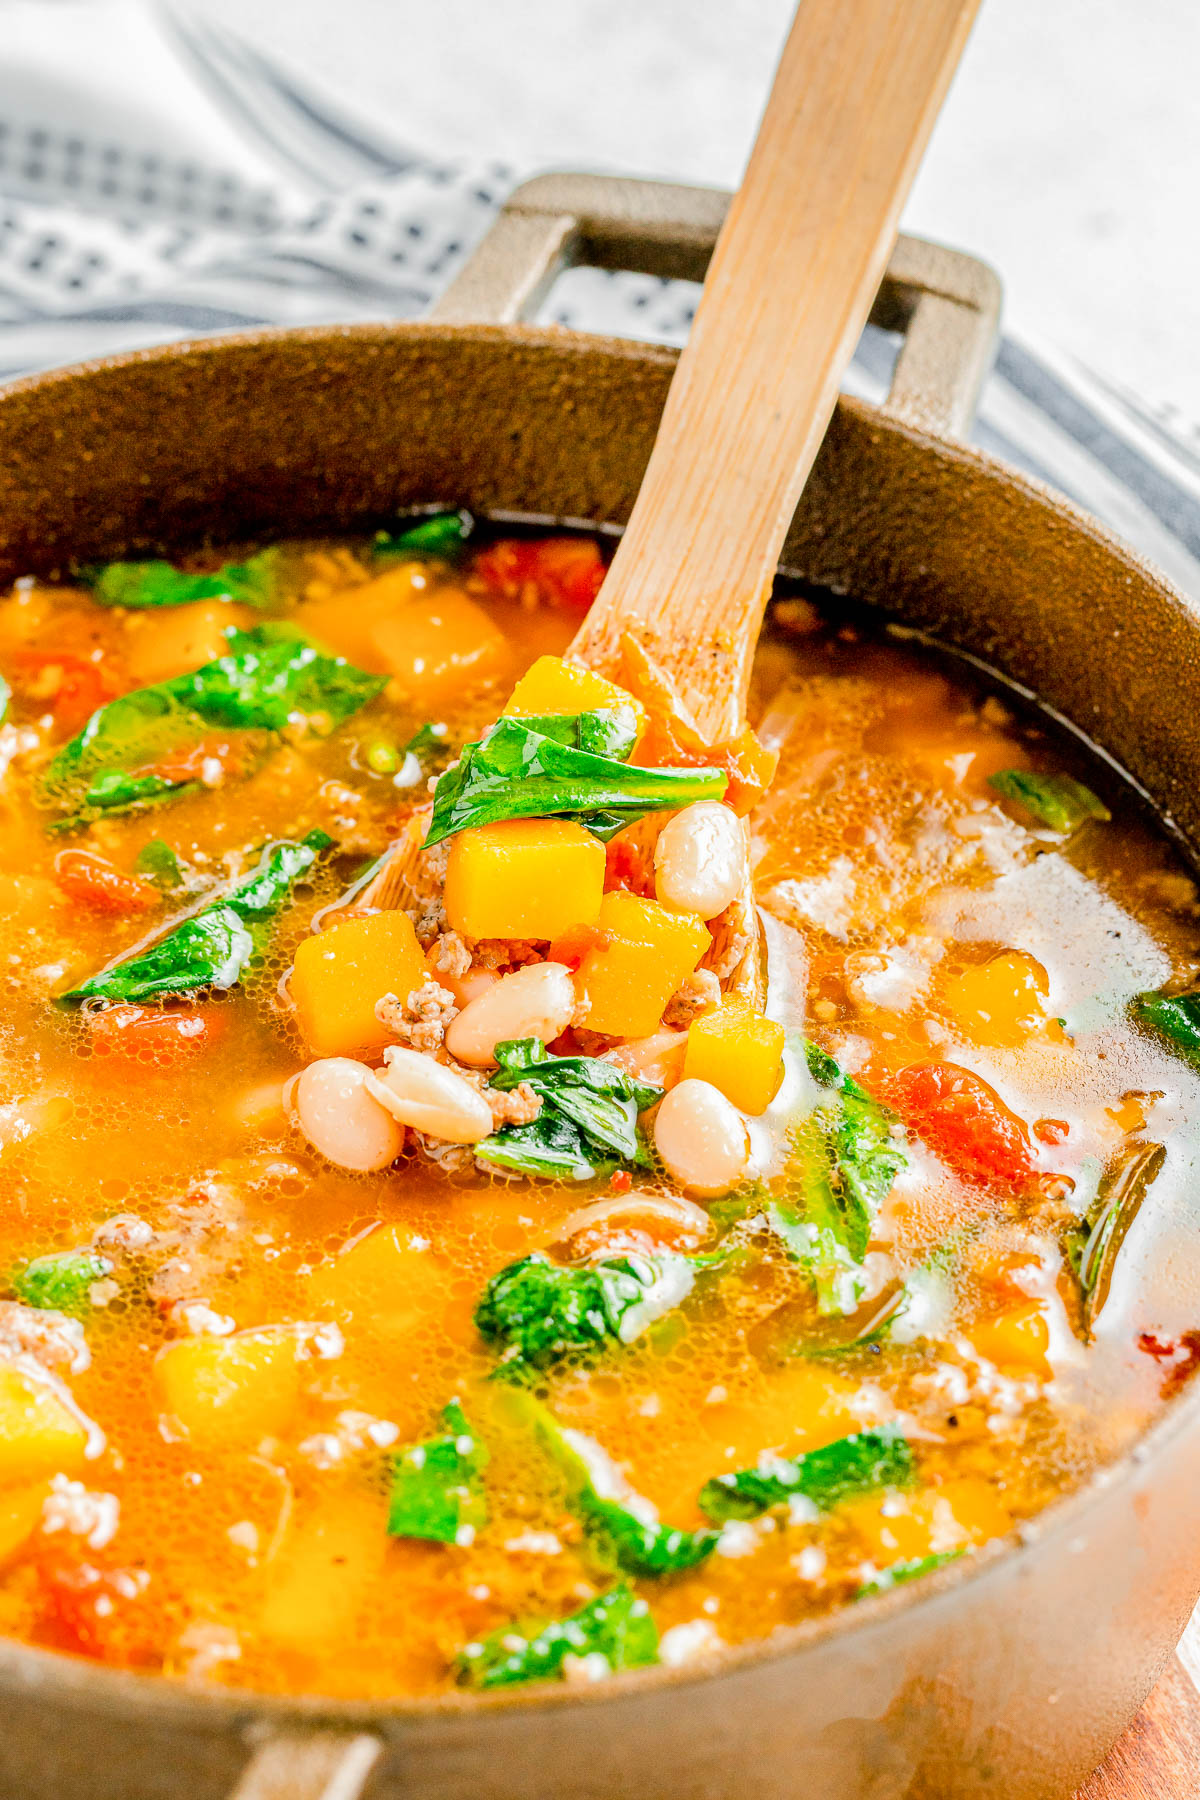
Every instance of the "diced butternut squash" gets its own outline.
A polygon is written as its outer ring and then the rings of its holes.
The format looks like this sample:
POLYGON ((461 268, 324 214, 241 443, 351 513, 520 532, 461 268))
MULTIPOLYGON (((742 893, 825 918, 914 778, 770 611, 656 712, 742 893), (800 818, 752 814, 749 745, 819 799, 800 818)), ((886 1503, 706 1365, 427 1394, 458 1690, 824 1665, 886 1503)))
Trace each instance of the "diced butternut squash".
POLYGON ((386 670, 373 634, 380 625, 403 616, 411 603, 428 595, 431 577, 427 566, 415 561, 402 563, 371 581, 351 583, 302 602, 293 615, 296 628, 329 650, 376 674, 386 670))
POLYGON ((553 939, 573 925, 595 925, 601 910, 606 862, 604 846, 585 828, 571 821, 540 818, 505 821, 460 832, 451 840, 444 891, 445 910, 452 929, 470 937, 553 939))
POLYGON ((249 1447, 286 1429, 298 1408, 300 1394, 297 1335, 285 1327, 267 1327, 223 1337, 203 1335, 175 1341, 159 1353, 154 1372, 165 1411, 197 1447, 214 1450, 249 1447))
POLYGON ((156 612, 135 613, 127 622, 128 647, 127 656, 129 673, 136 685, 156 683, 196 669, 228 652, 227 630, 245 628, 252 620, 247 608, 214 598, 156 612))
POLYGON ((705 1080, 720 1090, 734 1105, 750 1115, 762 1114, 778 1091, 783 1073, 784 1028, 756 1011, 747 1001, 731 997, 711 1012, 693 1021, 689 1029, 683 1077, 705 1080))
POLYGON ((403 1227, 381 1224, 331 1261, 320 1265, 308 1280, 309 1301, 318 1313, 330 1312, 341 1325, 351 1324, 390 1338, 406 1340, 415 1328, 444 1312, 450 1283, 445 1266, 426 1248, 418 1248, 403 1227))
POLYGON ((864 1538, 872 1561, 882 1568, 896 1561, 943 1554, 975 1546, 1008 1533, 1012 1518, 991 1485, 980 1477, 969 1476, 951 1480, 936 1488, 866 1497, 846 1503, 840 1511, 864 1538))
POLYGON ((348 1490, 323 1496, 317 1508, 289 1529, 269 1569, 267 1590, 260 1619, 260 1630, 277 1645, 301 1654, 330 1655, 337 1640, 351 1632, 357 1615, 367 1600, 382 1569, 387 1547, 386 1516, 382 1499, 360 1491, 348 1490))
POLYGON ((671 911, 656 903, 622 891, 605 894, 596 923, 610 936, 606 948, 589 951, 579 971, 578 984, 588 1003, 586 1029, 609 1035, 642 1038, 656 1031, 666 1004, 688 974, 692 973, 712 940, 703 923, 694 915, 671 911))
POLYGON ((390 992, 402 998, 423 985, 428 970, 411 921, 401 909, 392 909, 361 919, 344 919, 299 944, 290 978, 289 989, 300 1031, 310 1048, 320 1057, 358 1055, 378 1050, 391 1041, 391 1034, 375 1019, 375 1002, 390 992))
POLYGON ((477 603, 458 590, 440 586, 429 595, 413 600, 400 614, 381 620, 371 634, 375 657, 368 665, 389 673, 407 697, 424 705, 435 704, 460 694, 465 688, 503 679, 511 670, 514 652, 508 639, 477 603))
POLYGON ((0 1568, 22 1549, 39 1525, 45 1500, 51 1490, 45 1481, 0 1491, 0 1568))
POLYGON ((639 730, 645 723, 644 707, 628 691, 585 668, 554 655, 543 655, 536 660, 517 683, 503 712, 509 716, 571 714, 608 708, 631 707, 638 716, 639 730))
POLYGON ((999 1367, 1048 1379, 1052 1371, 1048 1362, 1049 1328, 1041 1304, 1033 1299, 993 1317, 976 1320, 966 1333, 979 1355, 999 1367))
POLYGON ((29 1377, 8 1363, 0 1362, 0 1489, 14 1484, 29 1484, 59 1472, 74 1475, 83 1467, 87 1445, 86 1428, 48 1384, 29 1377))
POLYGON ((947 982, 943 990, 943 1004, 958 1031, 968 1041, 984 1047, 1018 1048, 1030 1037, 1044 1031, 1047 1021, 1042 1002, 1048 991, 1048 977, 1042 965, 1026 953, 1010 949, 991 958, 988 962, 967 968, 947 982))

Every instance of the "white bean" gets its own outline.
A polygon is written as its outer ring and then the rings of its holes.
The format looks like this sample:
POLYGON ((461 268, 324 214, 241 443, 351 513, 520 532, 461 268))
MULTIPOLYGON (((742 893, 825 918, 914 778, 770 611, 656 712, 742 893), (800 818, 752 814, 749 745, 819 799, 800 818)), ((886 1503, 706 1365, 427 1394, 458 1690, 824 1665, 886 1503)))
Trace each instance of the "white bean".
POLYGON ((693 912, 706 921, 716 917, 736 898, 743 882, 746 855, 743 828, 739 817, 719 801, 699 801, 683 809, 668 821, 658 836, 655 848, 655 889, 658 900, 667 907, 693 912))
POLYGON ((494 1045, 505 1040, 535 1038, 546 1044, 561 1034, 570 1022, 577 1003, 571 973, 562 963, 544 962, 525 966, 506 975, 464 1007, 450 1023, 445 1036, 446 1051, 458 1061, 476 1067, 494 1066, 494 1045))
POLYGON ((750 1141, 743 1117, 714 1085, 702 1080, 688 1077, 668 1092, 660 1104, 654 1122, 655 1147, 668 1171, 683 1186, 709 1199, 725 1193, 739 1181, 749 1161, 750 1141))
POLYGON ((481 1094, 460 1074, 424 1054, 402 1046, 394 1046, 384 1051, 385 1071, 367 1075, 367 1091, 400 1122, 434 1138, 455 1143, 474 1143, 492 1132, 492 1110, 481 1094))
POLYGON ((377 1102, 367 1087, 372 1072, 361 1061, 338 1057, 316 1061, 307 1067, 284 1088, 284 1104, 297 1127, 320 1154, 342 1168, 370 1172, 384 1168, 401 1152, 404 1133, 390 1112, 377 1102))

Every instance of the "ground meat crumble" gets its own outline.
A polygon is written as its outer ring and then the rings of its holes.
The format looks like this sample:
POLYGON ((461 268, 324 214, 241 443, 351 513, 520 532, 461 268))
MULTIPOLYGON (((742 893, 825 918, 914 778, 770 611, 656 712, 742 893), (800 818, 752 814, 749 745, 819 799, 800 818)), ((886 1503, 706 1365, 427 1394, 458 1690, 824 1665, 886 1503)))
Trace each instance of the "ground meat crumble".
POLYGON ((442 1048, 446 1027, 459 1010, 453 994, 439 985, 431 978, 427 978, 420 988, 410 992, 402 1003, 395 994, 387 994, 376 1003, 375 1012, 377 1019, 394 1035, 398 1043, 407 1044, 419 1052, 431 1054, 442 1048))

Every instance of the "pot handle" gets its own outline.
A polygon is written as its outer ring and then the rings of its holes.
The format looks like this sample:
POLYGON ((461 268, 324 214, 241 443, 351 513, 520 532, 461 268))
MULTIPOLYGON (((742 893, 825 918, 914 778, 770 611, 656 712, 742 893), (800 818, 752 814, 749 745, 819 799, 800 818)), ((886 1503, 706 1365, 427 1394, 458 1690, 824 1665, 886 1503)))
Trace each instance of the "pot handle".
MULTIPOLYGON (((533 178, 515 190, 480 245, 428 315, 434 323, 507 325, 521 322, 535 310, 562 269, 578 264, 702 281, 731 197, 721 190, 586 174, 554 173, 533 178)), ((917 237, 899 235, 871 315, 871 323, 904 335, 884 409, 892 418, 944 436, 961 437, 968 431, 998 335, 1001 289, 996 273, 980 260, 917 237)))
POLYGON ((259 1742, 228 1800, 359 1800, 384 1748, 383 1740, 371 1734, 329 1730, 295 1730, 274 1732, 259 1742))

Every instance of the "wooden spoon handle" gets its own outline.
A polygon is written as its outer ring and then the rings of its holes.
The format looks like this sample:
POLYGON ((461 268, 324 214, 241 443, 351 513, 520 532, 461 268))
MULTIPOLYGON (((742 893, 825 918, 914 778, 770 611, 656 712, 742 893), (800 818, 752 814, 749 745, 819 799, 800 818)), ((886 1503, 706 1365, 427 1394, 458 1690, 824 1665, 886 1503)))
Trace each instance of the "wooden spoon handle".
POLYGON ((603 589, 573 649, 596 666, 615 667, 619 635, 632 629, 675 678, 702 728, 713 736, 735 729, 743 713, 753 648, 783 539, 834 407, 839 382, 871 308, 895 235, 898 217, 979 0, 801 0, 745 177, 719 236, 690 338, 675 374, 643 486, 603 589))

